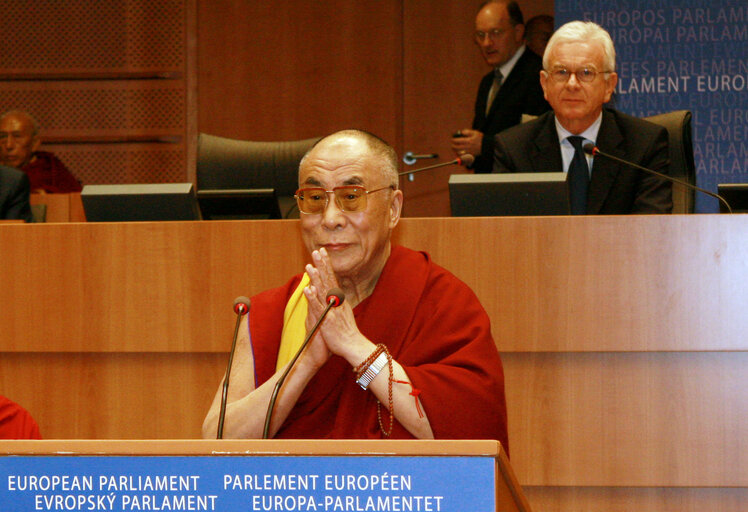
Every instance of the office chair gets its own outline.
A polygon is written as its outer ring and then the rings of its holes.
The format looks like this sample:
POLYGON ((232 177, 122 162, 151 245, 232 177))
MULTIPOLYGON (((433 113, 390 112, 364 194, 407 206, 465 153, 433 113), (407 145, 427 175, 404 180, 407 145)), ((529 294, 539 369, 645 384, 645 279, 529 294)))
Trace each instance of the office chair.
MULTIPOLYGON (((693 152, 691 120, 692 116, 690 111, 684 110, 678 110, 644 118, 649 121, 662 126, 668 130, 669 138, 669 151, 670 163, 669 174, 673 177, 695 185, 696 176, 693 152)), ((673 200, 673 213, 694 213, 694 190, 673 182, 672 190, 673 200)))
POLYGON ((293 141, 265 142, 237 140, 202 133, 198 134, 197 156, 197 191, 209 189, 254 189, 273 188, 278 197, 282 217, 298 216, 293 196, 298 186, 297 176, 299 162, 308 149, 321 138, 320 137, 293 141))

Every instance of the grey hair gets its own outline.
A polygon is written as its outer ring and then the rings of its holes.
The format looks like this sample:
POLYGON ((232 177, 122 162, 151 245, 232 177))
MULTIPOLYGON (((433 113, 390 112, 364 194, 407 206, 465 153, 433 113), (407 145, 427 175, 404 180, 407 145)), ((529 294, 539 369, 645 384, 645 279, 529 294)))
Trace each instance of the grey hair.
POLYGON ((573 21, 565 24, 556 30, 549 40, 543 56, 543 68, 548 70, 550 65, 550 55, 556 45, 560 43, 583 42, 597 42, 601 44, 604 54, 603 65, 605 69, 600 71, 612 72, 615 71, 615 66, 616 56, 613 42, 608 32, 598 24, 588 21, 573 21))
POLYGON ((378 163, 384 178, 394 189, 398 188, 399 179, 398 174, 398 157, 394 148, 381 138, 369 132, 358 129, 346 129, 334 133, 324 137, 315 143, 305 154, 300 161, 299 168, 303 166, 309 154, 321 143, 331 138, 346 137, 352 137, 361 140, 365 142, 371 154, 378 163))

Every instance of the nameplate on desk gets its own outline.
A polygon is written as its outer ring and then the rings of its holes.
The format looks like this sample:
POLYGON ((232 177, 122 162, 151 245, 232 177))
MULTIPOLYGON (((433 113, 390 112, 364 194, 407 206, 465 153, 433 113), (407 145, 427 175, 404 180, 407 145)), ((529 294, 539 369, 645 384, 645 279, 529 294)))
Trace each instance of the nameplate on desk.
POLYGON ((460 511, 487 512, 496 510, 496 464, 494 458, 474 456, 246 456, 228 455, 198 456, 138 456, 86 455, 24 456, 0 456, 0 502, 3 511, 56 510, 137 511, 262 511, 387 512, 402 511, 425 512, 460 511))

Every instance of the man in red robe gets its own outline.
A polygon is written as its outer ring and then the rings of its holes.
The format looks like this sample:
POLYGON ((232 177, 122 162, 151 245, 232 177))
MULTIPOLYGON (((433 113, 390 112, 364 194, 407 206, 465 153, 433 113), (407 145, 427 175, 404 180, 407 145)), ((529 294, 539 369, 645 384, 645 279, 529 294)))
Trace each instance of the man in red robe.
POLYGON ((19 169, 28 175, 32 192, 41 191, 52 193, 59 193, 80 192, 82 187, 79 182, 59 159, 52 153, 38 150, 41 143, 38 123, 31 115, 23 111, 13 110, 0 115, 0 164, 19 169))
MULTIPOLYGON (((490 331, 489 318, 472 291, 452 274, 432 262, 427 254, 391 245, 390 234, 399 221, 404 195, 398 190, 397 157, 393 148, 369 133, 348 130, 324 138, 308 152, 300 164, 298 200, 302 238, 312 257, 303 274, 294 277, 284 286, 253 296, 249 319, 243 319, 231 376, 224 435, 228 437, 261 438, 272 391, 281 374, 288 368, 287 343, 308 333, 324 310, 328 290, 342 288, 346 299, 340 307, 332 309, 296 362, 279 392, 269 429, 270 436, 288 438, 375 438, 498 439, 507 450, 508 442, 502 365, 490 331), (295 329, 300 310, 303 315, 299 329, 295 329)), ((220 387, 203 425, 204 437, 215 437, 221 399, 220 387)))
POLYGON ((0 439, 41 439, 40 431, 36 422, 26 410, 16 403, 1 395, 0 396, 0 439))

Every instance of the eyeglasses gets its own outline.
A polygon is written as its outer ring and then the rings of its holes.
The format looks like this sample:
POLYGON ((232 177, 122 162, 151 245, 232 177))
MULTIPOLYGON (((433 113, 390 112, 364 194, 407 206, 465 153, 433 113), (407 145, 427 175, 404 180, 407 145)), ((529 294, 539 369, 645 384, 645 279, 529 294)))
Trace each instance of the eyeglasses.
POLYGON ((474 38, 477 43, 482 43, 485 39, 487 37, 493 42, 500 38, 507 30, 501 29, 493 29, 487 32, 479 31, 474 32, 474 38))
POLYGON ((611 72, 609 71, 604 71, 600 72, 589 66, 583 68, 571 71, 564 67, 555 67, 546 72, 551 78, 554 81, 558 83, 565 83, 570 79, 571 75, 575 75, 578 82, 589 83, 594 81, 598 74, 606 74, 611 72))
POLYGON ((328 194, 333 194, 335 199, 335 203, 341 211, 350 213, 364 211, 367 206, 367 195, 376 192, 388 189, 394 190, 395 186, 390 186, 379 188, 374 190, 368 191, 362 186, 344 186, 336 187, 331 190, 326 190, 320 187, 308 188, 303 188, 296 191, 295 196, 300 211, 305 214, 322 214, 327 207, 329 199, 328 194))

